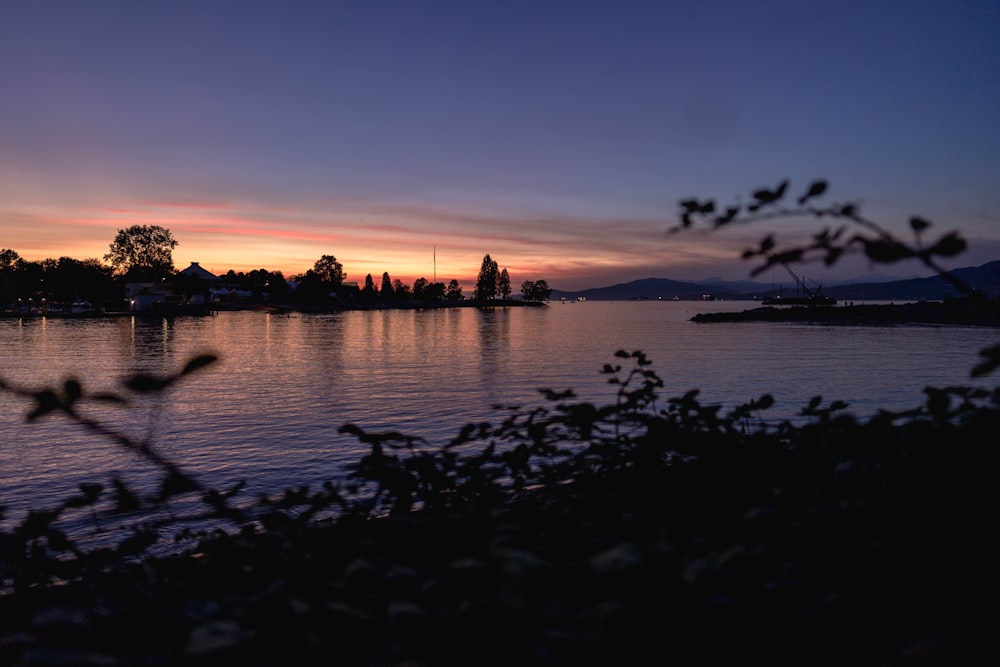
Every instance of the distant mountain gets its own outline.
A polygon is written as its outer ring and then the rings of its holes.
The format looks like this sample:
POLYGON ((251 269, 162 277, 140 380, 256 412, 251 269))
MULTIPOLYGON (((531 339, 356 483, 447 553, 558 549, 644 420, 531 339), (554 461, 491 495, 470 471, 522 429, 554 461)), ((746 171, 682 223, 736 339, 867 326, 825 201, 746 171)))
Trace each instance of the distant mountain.
MULTIPOLYGON (((768 295, 776 293, 779 289, 774 282, 764 282, 748 280, 728 281, 718 277, 703 279, 693 283, 715 288, 724 288, 737 293, 750 296, 763 294, 768 295)), ((870 274, 846 280, 838 280, 825 282, 820 285, 811 280, 806 280, 810 289, 823 288, 846 285, 894 282, 918 278, 920 276, 912 276, 904 278, 882 274, 870 274)), ((794 289, 795 284, 786 275, 784 280, 780 283, 786 291, 790 288, 794 289)))
POLYGON ((767 284, 760 282, 749 280, 728 281, 717 277, 713 277, 705 280, 695 281, 695 284, 703 285, 710 288, 724 288, 740 294, 745 294, 773 288, 774 284, 767 284))
MULTIPOLYGON (((748 300, 781 294, 790 295, 795 288, 787 285, 779 289, 768 284, 751 281, 725 281, 716 278, 695 282, 688 282, 659 278, 648 278, 615 285, 572 292, 552 290, 551 300, 586 298, 588 300, 629 300, 633 299, 654 300, 698 300, 707 298, 731 300, 748 300)), ((958 296, 958 291, 939 276, 890 280, 883 280, 884 276, 867 276, 866 282, 840 283, 821 288, 821 293, 841 300, 870 301, 905 300, 941 300, 947 296, 958 296)), ((1000 259, 980 266, 957 269, 949 272, 971 287, 991 297, 1000 297, 1000 259)))
MULTIPOLYGON (((832 287, 822 292, 841 300, 941 300, 949 296, 961 296, 957 289, 939 276, 909 279, 882 283, 861 283, 832 287)), ((1000 259, 980 266, 956 269, 948 272, 967 285, 992 298, 1000 296, 1000 259)))
POLYGON ((845 280, 830 281, 824 284, 831 286, 847 285, 851 284, 896 282, 902 280, 907 280, 925 277, 923 276, 912 275, 907 277, 894 276, 883 274, 866 274, 868 275, 860 276, 845 280))
POLYGON ((659 278, 648 278, 616 285, 573 292, 553 290, 549 299, 554 300, 566 299, 573 300, 583 296, 588 300, 628 300, 632 299, 671 300, 675 297, 684 300, 701 299, 706 295, 716 298, 731 299, 741 299, 748 298, 736 290, 720 285, 710 285, 659 278))

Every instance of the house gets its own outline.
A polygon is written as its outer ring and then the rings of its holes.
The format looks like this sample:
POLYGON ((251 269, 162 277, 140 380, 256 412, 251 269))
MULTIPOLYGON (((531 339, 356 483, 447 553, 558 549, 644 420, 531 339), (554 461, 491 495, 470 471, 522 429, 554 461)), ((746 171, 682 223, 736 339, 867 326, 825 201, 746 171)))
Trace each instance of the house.
POLYGON ((150 282, 134 282, 125 284, 125 298, 130 312, 151 312, 159 306, 155 304, 165 304, 172 295, 172 287, 161 281, 160 283, 150 282))
POLYGON ((355 281, 345 281, 341 283, 338 291, 329 292, 329 296, 334 299, 347 300, 352 300, 359 295, 360 291, 359 284, 355 281))
POLYGON ((220 278, 200 266, 198 262, 191 262, 191 264, 186 268, 178 272, 179 275, 194 277, 210 281, 218 281, 220 278))

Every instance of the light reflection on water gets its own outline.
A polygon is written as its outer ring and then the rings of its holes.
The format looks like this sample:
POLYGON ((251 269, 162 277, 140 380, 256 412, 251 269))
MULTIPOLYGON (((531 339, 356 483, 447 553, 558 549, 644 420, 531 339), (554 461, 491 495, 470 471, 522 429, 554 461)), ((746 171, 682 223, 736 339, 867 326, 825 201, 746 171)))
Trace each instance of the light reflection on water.
MULTIPOLYGON (((27 388, 56 384, 73 374, 91 391, 117 389, 121 379, 135 372, 174 373, 193 355, 210 351, 220 356, 219 363, 186 379, 164 397, 142 397, 127 409, 94 406, 89 410, 135 438, 152 437, 156 447, 211 487, 224 488, 246 478, 255 494, 341 477, 343 464, 356 460, 362 450, 356 440, 337 432, 348 421, 372 431, 395 430, 444 445, 465 423, 501 419, 493 405, 540 404, 539 388, 574 389, 581 399, 602 403, 613 400, 613 388, 599 371, 618 349, 644 351, 665 383, 664 398, 700 388, 702 401, 732 406, 772 392, 779 404, 767 414, 778 419, 794 415, 814 394, 848 401, 856 413, 867 416, 879 408, 904 409, 919 405, 924 385, 970 384, 968 374, 981 348, 996 341, 997 330, 919 326, 875 327, 834 327, 797 324, 699 324, 688 321, 697 312, 746 309, 748 304, 732 302, 571 302, 542 308, 357 311, 330 315, 273 315, 250 311, 181 319, 0 320, 0 377, 27 388)), ((155 479, 147 465, 103 440, 52 417, 25 427, 26 402, 0 393, 0 502, 13 518, 28 507, 46 506, 74 492, 81 481, 106 481, 114 470, 143 485, 155 479)))

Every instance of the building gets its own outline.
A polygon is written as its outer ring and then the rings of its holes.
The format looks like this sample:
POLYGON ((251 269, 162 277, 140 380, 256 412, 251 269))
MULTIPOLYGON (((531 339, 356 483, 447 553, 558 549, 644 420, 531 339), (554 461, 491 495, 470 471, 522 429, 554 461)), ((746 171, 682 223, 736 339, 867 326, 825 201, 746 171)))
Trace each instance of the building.
POLYGON ((191 262, 191 264, 186 268, 178 272, 179 275, 194 277, 210 281, 218 281, 220 278, 200 266, 198 262, 191 262))

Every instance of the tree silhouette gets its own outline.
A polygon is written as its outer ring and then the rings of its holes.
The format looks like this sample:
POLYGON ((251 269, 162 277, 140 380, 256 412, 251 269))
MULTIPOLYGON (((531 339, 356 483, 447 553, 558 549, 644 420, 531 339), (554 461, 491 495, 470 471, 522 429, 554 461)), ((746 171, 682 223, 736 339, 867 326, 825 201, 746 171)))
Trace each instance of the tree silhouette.
POLYGON ((497 293, 502 299, 508 299, 512 291, 510 279, 507 269, 505 268, 501 270, 498 280, 497 287, 497 293))
POLYGON ((382 276, 381 287, 379 293, 379 297, 382 302, 389 302, 393 300, 394 293, 391 279, 388 272, 384 272, 382 276))
POLYGON ((487 254, 483 259, 480 271, 477 278, 475 293, 476 298, 480 303, 484 303, 495 298, 498 292, 499 271, 497 262, 487 254))
POLYGON ((457 279, 452 279, 448 284, 447 289, 445 294, 445 298, 450 301, 459 301, 464 299, 460 285, 457 279))
POLYGON ((109 253, 104 256, 104 260, 110 263, 116 274, 137 280, 150 280, 161 279, 173 275, 174 271, 172 251, 178 244, 168 229, 155 225, 134 225, 126 229, 120 229, 110 247, 109 253))

